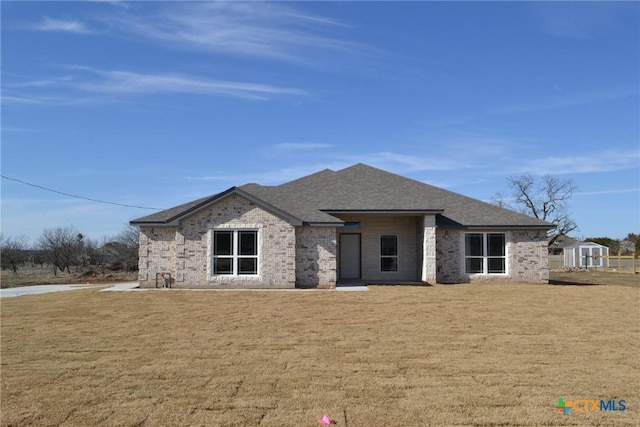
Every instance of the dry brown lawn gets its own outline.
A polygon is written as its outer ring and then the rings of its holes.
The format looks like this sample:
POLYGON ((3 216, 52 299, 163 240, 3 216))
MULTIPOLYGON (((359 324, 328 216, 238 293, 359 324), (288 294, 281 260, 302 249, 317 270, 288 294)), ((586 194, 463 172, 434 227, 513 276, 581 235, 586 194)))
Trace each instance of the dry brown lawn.
POLYGON ((370 287, 372 292, 229 292, 162 290, 120 293, 89 290, 1 299, 1 425, 154 426, 314 426, 325 411, 341 426, 504 425, 639 425, 640 419, 639 330, 640 323, 639 288, 618 286, 484 285, 370 287), (623 412, 573 412, 565 416, 553 408, 558 399, 625 399, 628 409, 623 412))
POLYGON ((610 272, 598 270, 562 271, 550 271, 550 278, 552 283, 561 284, 574 284, 589 285, 593 284, 604 285, 635 286, 640 287, 640 275, 628 273, 610 272))

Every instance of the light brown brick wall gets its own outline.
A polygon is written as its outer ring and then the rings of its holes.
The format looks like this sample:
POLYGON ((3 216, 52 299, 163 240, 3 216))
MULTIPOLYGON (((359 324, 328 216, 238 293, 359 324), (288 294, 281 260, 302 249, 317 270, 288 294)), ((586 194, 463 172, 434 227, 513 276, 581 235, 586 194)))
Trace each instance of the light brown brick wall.
MULTIPOLYGON (((155 227, 140 227, 139 250, 139 272, 138 277, 141 287, 156 287, 156 273, 169 273, 175 278, 176 271, 175 266, 176 255, 175 246, 175 228, 155 227)), ((158 282, 159 286, 162 286, 162 282, 158 282)))
POLYGON ((296 287, 307 288, 327 288, 336 284, 336 231, 335 227, 296 227, 296 287))
POLYGON ((437 272, 437 259, 436 236, 435 215, 425 215, 419 222, 420 229, 418 234, 420 238, 418 243, 420 247, 418 260, 421 262, 421 273, 420 277, 423 282, 430 283, 436 282, 437 272))
POLYGON ((437 259, 437 282, 442 283, 490 282, 503 282, 548 283, 548 276, 547 240, 545 231, 531 230, 503 231, 491 231, 494 232, 506 232, 507 252, 508 275, 475 275, 469 276, 464 273, 464 237, 465 231, 459 230, 444 230, 438 229, 436 235, 437 259))
POLYGON ((460 232, 456 230, 448 230, 436 229, 436 263, 437 267, 436 274, 436 279, 438 283, 459 283, 467 280, 462 278, 460 272, 463 267, 460 263, 462 255, 460 251, 465 249, 460 247, 460 232))
POLYGON ((538 283, 548 283, 549 278, 548 261, 548 239, 545 231, 532 230, 511 231, 511 242, 508 248, 510 268, 510 276, 518 281, 538 283))
MULTIPOLYGON (((424 217, 339 215, 344 221, 360 221, 360 230, 347 230, 330 227, 293 227, 286 221, 266 211, 240 196, 232 195, 207 208, 188 217, 177 227, 141 227, 139 280, 142 287, 155 287, 157 273, 171 273, 174 287, 197 288, 268 288, 325 287, 333 285, 339 276, 339 234, 349 232, 361 233, 362 281, 378 282, 420 281, 422 264, 424 217), (211 230, 218 228, 257 228, 259 235, 259 275, 254 277, 211 276, 211 230), (384 234, 397 235, 399 247, 399 272, 380 272, 380 236, 384 234)), ((546 283, 548 279, 548 265, 546 235, 545 231, 527 230, 506 232, 509 275, 467 276, 464 272, 464 231, 436 229, 436 279, 438 283, 491 282, 501 281, 546 283)))
POLYGON ((159 269, 170 272, 175 280, 174 287, 199 288, 295 288, 295 228, 286 221, 264 210, 248 200, 236 195, 231 195, 209 207, 184 219, 178 227, 154 227, 157 237, 149 238, 149 233, 141 233, 141 265, 140 276, 141 286, 155 286, 155 272, 159 269), (254 277, 211 276, 210 230, 217 228, 249 228, 258 230, 259 258, 259 275, 254 277), (146 251, 146 263, 143 262, 142 254, 146 251))

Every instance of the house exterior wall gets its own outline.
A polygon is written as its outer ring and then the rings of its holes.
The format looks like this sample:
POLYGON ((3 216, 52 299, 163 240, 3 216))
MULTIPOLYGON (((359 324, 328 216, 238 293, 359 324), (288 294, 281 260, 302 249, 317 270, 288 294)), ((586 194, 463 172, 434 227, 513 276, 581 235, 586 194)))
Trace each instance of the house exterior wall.
POLYGON ((170 273, 172 278, 176 278, 176 272, 175 227, 140 227, 139 248, 139 268, 138 279, 141 287, 156 287, 156 274, 158 274, 158 285, 163 286, 159 274, 166 273, 170 273))
POLYGON ((465 230, 439 229, 433 227, 432 218, 408 216, 364 215, 340 215, 341 220, 360 222, 360 230, 329 227, 296 227, 238 195, 232 195, 188 217, 175 227, 140 227, 140 258, 139 281, 142 287, 156 287, 156 277, 162 273, 171 273, 172 287, 195 288, 258 288, 331 287, 339 278, 339 236, 343 233, 359 233, 361 237, 361 280, 372 283, 396 282, 425 280, 441 283, 493 282, 506 281, 511 282, 548 283, 547 237, 545 231, 531 230, 503 230, 506 237, 507 274, 467 275, 464 271, 464 240, 465 230), (258 229, 259 261, 259 274, 255 276, 212 276, 212 241, 214 229, 258 229), (398 272, 382 272, 380 266, 380 235, 396 235, 398 239, 398 272))
POLYGON ((436 281, 439 283, 457 283, 466 282, 469 280, 464 280, 461 273, 464 266, 462 262, 464 255, 463 250, 460 246, 460 238, 461 232, 457 230, 436 229, 436 281))
POLYGON ((423 282, 432 283, 436 282, 437 269, 436 258, 437 260, 436 249, 436 222, 435 215, 425 215, 420 223, 421 227, 419 234, 422 237, 420 243, 422 244, 419 252, 422 263, 421 268, 421 279, 423 282))
POLYGON ((464 270, 465 265, 464 230, 443 230, 439 229, 436 234, 437 260, 437 282, 443 283, 490 282, 510 282, 547 283, 549 278, 548 271, 547 239, 545 231, 533 230, 494 230, 490 232, 505 232, 506 238, 507 274, 467 275, 464 270))
POLYGON ((173 287, 198 288, 295 288, 295 249, 296 241, 295 228, 286 221, 268 212, 241 196, 232 195, 182 220, 178 227, 155 227, 154 230, 162 240, 141 232, 141 265, 147 265, 140 272, 140 282, 142 287, 155 287, 155 270, 160 268, 171 273, 174 280, 173 287), (259 264, 257 276, 234 276, 228 275, 212 276, 212 238, 214 229, 258 229, 259 264), (143 253, 147 254, 145 264, 142 257, 143 253))
POLYGON ((336 227, 296 227, 296 287, 305 288, 328 288, 336 285, 336 227))
MULTIPOLYGON (((416 281, 420 280, 421 259, 419 257, 419 248, 423 242, 419 242, 417 230, 422 226, 422 218, 411 216, 359 215, 335 215, 345 221, 360 222, 360 230, 345 230, 338 228, 338 236, 343 233, 361 233, 361 280, 372 282, 389 282, 416 281), (398 272, 382 272, 380 265, 380 235, 398 235, 398 272)), ((338 264, 338 279, 340 266, 338 264)))
POLYGON ((510 233, 511 237, 508 246, 508 250, 510 269, 509 275, 513 281, 517 281, 539 283, 548 283, 549 278, 548 263, 548 239, 545 231, 533 230, 517 230, 510 233))

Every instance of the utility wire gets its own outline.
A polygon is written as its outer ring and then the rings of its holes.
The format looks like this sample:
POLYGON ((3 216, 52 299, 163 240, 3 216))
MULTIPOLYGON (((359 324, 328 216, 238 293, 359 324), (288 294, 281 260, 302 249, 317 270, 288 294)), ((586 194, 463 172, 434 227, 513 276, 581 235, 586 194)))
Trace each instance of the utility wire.
POLYGON ((81 196, 71 194, 63 192, 42 186, 35 184, 23 181, 19 179, 9 177, 4 175, 0 175, 2 178, 13 181, 26 185, 48 191, 70 197, 86 200, 99 203, 128 207, 133 208, 153 210, 163 210, 158 208, 139 206, 107 201, 100 200, 81 196))

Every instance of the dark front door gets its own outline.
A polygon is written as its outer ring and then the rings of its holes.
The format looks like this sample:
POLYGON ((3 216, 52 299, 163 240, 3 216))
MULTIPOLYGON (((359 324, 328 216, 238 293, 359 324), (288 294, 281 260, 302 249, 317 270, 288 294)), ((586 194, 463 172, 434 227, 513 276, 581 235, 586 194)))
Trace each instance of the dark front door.
POLYGON ((340 234, 340 279, 360 279, 361 275, 361 235, 354 233, 340 234))

